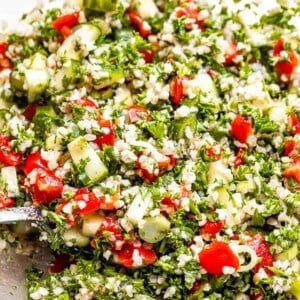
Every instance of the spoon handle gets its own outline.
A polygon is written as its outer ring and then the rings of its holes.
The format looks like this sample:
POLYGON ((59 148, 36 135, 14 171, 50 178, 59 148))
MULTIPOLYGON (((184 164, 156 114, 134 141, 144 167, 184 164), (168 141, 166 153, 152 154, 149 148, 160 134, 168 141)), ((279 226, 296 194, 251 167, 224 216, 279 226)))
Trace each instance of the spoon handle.
POLYGON ((33 207, 12 207, 14 208, 0 209, 0 224, 7 224, 14 223, 20 221, 32 221, 39 222, 43 221, 43 217, 40 209, 33 207))

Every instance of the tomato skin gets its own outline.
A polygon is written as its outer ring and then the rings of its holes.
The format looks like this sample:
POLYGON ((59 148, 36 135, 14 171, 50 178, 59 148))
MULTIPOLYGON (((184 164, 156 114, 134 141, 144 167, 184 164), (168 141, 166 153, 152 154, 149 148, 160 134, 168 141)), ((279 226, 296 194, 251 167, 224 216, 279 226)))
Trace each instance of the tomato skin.
POLYGON ((287 177, 285 178, 289 178, 293 177, 296 181, 296 182, 300 184, 300 165, 299 163, 295 163, 295 164, 289 167, 283 171, 283 176, 287 177))
POLYGON ((40 152, 35 152, 28 155, 23 166, 23 171, 27 176, 33 169, 38 168, 46 169, 48 168, 48 164, 46 160, 43 159, 40 152))
POLYGON ((267 274, 271 275, 273 274, 267 267, 273 266, 274 259, 270 251, 268 242, 266 242, 261 234, 256 234, 253 238, 249 243, 250 247, 256 252, 257 256, 261 258, 261 261, 255 265, 254 270, 255 274, 256 273, 258 272, 260 268, 264 268, 267 274))
POLYGON ((3 54, 4 55, 8 47, 8 44, 6 42, 2 42, 1 44, 0 42, 0 54, 3 54))
POLYGON ((111 120, 107 120, 102 118, 103 117, 98 117, 98 123, 101 129, 104 129, 104 131, 101 136, 97 137, 95 141, 95 142, 99 147, 102 150, 104 145, 113 146, 115 143, 116 138, 115 133, 113 128, 113 124, 111 120))
POLYGON ((15 200, 13 198, 9 197, 6 195, 1 191, 0 192, 0 209, 3 209, 13 207, 15 206, 15 200))
POLYGON ((234 164, 234 168, 238 168, 239 166, 244 164, 243 156, 244 154, 244 150, 241 148, 239 148, 235 157, 234 164))
POLYGON ((193 24, 196 24, 199 29, 204 30, 205 21, 199 19, 200 10, 196 8, 192 8, 187 6, 188 7, 183 7, 179 8, 176 12, 176 17, 179 18, 186 17, 184 18, 190 19, 185 23, 185 27, 187 30, 191 30, 193 28, 193 24))
POLYGON ((222 221, 210 222, 212 221, 207 221, 200 230, 200 232, 202 235, 206 234, 215 235, 220 232, 223 228, 224 226, 224 222, 222 221))
POLYGON ((30 186, 32 197, 34 201, 35 202, 39 204, 47 204, 51 203, 54 199, 60 198, 63 190, 63 182, 57 177, 55 175, 52 171, 45 169, 40 168, 36 168, 36 173, 37 171, 35 183, 30 186))
POLYGON ((147 38, 152 32, 151 28, 147 23, 145 24, 142 18, 137 12, 131 10, 127 12, 127 14, 131 23, 136 27, 140 34, 143 38, 147 38))
POLYGON ((251 119, 248 118, 241 115, 237 115, 231 124, 231 136, 236 139, 240 142, 243 143, 247 143, 249 137, 252 133, 253 131, 251 119))
POLYGON ((36 103, 33 103, 29 104, 26 108, 23 113, 24 117, 31 122, 34 117, 37 109, 39 105, 36 103))
MULTIPOLYGON (((289 50, 288 52, 288 56, 286 60, 280 60, 276 63, 275 68, 276 73, 280 76, 282 75, 286 76, 288 80, 289 80, 295 69, 298 65, 299 63, 299 59, 297 55, 294 50, 289 50)), ((283 39, 279 39, 275 45, 273 51, 273 55, 278 58, 281 54, 281 52, 285 50, 285 43, 283 39)))
POLYGON ((71 262, 71 257, 67 254, 60 254, 56 256, 54 261, 48 269, 49 273, 59 273, 65 269, 66 268, 70 266, 71 262))
POLYGON ((128 108, 128 112, 129 118, 131 123, 135 123, 141 120, 145 120, 149 121, 151 120, 151 116, 147 108, 144 107, 139 105, 133 105, 128 108))
POLYGON ((13 64, 11 60, 7 57, 5 52, 7 51, 8 45, 7 43, 3 42, 4 43, 0 43, 0 71, 4 70, 5 69, 11 69, 13 68, 13 64))
POLYGON ((118 220, 115 219, 111 217, 105 217, 101 224, 100 228, 98 233, 100 237, 102 237, 106 234, 104 233, 109 233, 110 235, 109 240, 113 242, 119 241, 123 241, 123 236, 121 232, 120 226, 118 220))
POLYGON ((176 105, 180 105, 184 97, 183 86, 183 81, 182 79, 177 77, 177 78, 172 79, 172 80, 170 83, 170 90, 171 102, 176 105))
POLYGON ((154 51, 151 49, 142 49, 144 50, 139 50, 139 51, 143 56, 146 63, 152 63, 154 58, 154 51))
POLYGON ((0 163, 4 164, 6 166, 16 166, 20 165, 22 158, 21 154, 13 150, 9 143, 9 137, 5 135, 1 134, 0 135, 0 163))
POLYGON ((152 249, 144 247, 145 246, 139 246, 137 247, 130 244, 126 244, 120 251, 116 251, 115 254, 115 258, 117 262, 118 263, 127 268, 134 268, 134 261, 133 259, 134 251, 138 252, 139 256, 142 258, 142 262, 144 266, 153 264, 157 259, 157 257, 155 253, 152 249))
POLYGON ((74 195, 76 196, 72 199, 76 202, 80 202, 78 201, 85 202, 86 206, 82 208, 78 207, 74 212, 75 214, 80 215, 85 215, 96 211, 100 209, 101 205, 101 203, 105 202, 105 196, 103 195, 97 198, 93 192, 89 192, 85 194, 74 195))
POLYGON ((224 54, 225 60, 224 65, 227 66, 231 66, 236 64, 235 61, 239 53, 237 46, 234 42, 230 41, 228 44, 227 48, 224 54))
POLYGON ((221 152, 220 150, 220 152, 216 152, 213 147, 207 147, 206 150, 207 155, 214 160, 215 160, 215 161, 220 159, 222 155, 221 152))
POLYGON ((203 249, 199 254, 199 261, 201 266, 209 273, 213 275, 223 275, 223 267, 227 266, 229 267, 233 267, 234 269, 238 269, 240 265, 238 257, 235 254, 231 249, 227 243, 219 241, 214 241, 203 249))
POLYGON ((70 31, 67 30, 67 28, 70 30, 75 26, 79 24, 79 17, 78 13, 70 13, 72 14, 67 14, 59 17, 52 22, 52 28, 59 33, 60 33, 64 35, 63 33, 67 34, 67 36, 70 35, 70 31))
POLYGON ((287 139, 289 140, 286 140, 284 146, 284 150, 283 155, 286 156, 293 157, 294 151, 295 153, 296 144, 295 140, 291 139, 287 139))
POLYGON ((81 98, 76 100, 73 102, 77 105, 84 107, 94 108, 98 108, 98 105, 93 101, 88 98, 81 98))

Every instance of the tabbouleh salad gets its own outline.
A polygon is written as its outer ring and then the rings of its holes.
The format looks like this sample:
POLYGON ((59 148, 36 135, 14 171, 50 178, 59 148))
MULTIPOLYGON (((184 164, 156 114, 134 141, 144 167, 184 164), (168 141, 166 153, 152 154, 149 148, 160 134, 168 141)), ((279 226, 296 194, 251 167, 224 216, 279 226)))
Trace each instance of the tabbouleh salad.
POLYGON ((11 244, 20 252, 31 252, 33 240, 47 243, 56 258, 46 275, 36 268, 27 271, 28 299, 82 300, 87 299, 210 299, 300 299, 299 226, 300 206, 300 0, 171 0, 167 1, 141 0, 73 0, 40 3, 13 28, 1 35, 0 52, 0 163, 1 175, 0 208, 34 205, 42 209, 53 230, 45 231, 19 224, 2 227, 0 234, 1 249, 11 244))

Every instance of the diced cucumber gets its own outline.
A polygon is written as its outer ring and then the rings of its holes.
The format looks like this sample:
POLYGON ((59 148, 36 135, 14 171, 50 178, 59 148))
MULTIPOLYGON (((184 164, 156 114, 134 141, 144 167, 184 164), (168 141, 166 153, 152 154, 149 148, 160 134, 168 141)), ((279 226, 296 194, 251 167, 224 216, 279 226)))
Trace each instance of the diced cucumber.
POLYGON ((84 247, 88 245, 90 240, 87 236, 83 235, 79 227, 72 227, 67 229, 66 230, 63 234, 63 238, 67 246, 73 246, 84 247))
POLYGON ((237 183, 236 187, 236 191, 243 194, 250 193, 252 193, 256 190, 256 186, 254 181, 252 180, 249 180, 245 181, 241 181, 237 183))
POLYGON ((139 229, 140 238, 149 243, 156 243, 162 240, 167 234, 170 230, 170 223, 167 218, 162 215, 158 215, 154 217, 149 217, 144 220, 142 225, 139 229))
POLYGON ((16 91, 21 92, 19 91, 24 92, 24 83, 25 79, 24 72, 21 72, 17 69, 16 69, 12 71, 10 75, 10 83, 12 88, 16 91))
POLYGON ((34 233, 38 231, 37 227, 33 227, 31 223, 32 222, 24 221, 20 221, 13 224, 12 223, 11 227, 14 233, 15 233, 19 236, 23 236, 23 237, 32 233, 34 233))
POLYGON ((134 8, 143 19, 154 17, 155 15, 159 13, 159 11, 154 1, 152 0, 133 0, 132 4, 134 8))
POLYGON ((46 89, 48 86, 50 81, 50 77, 49 73, 46 69, 44 70, 38 70, 30 69, 25 71, 25 83, 28 94, 28 101, 31 102, 35 101, 46 89))
POLYGON ((51 83, 51 87, 56 91, 61 91, 65 90, 69 88, 69 85, 73 84, 80 83, 83 79, 81 75, 81 69, 80 62, 76 60, 72 59, 68 61, 61 68, 57 70, 51 83))
POLYGON ((230 202, 230 196, 226 188, 224 187, 219 187, 215 190, 218 194, 218 203, 219 203, 224 206, 227 207, 229 206, 230 202))
POLYGON ((206 73, 201 71, 201 72, 198 73, 194 80, 198 81, 197 82, 197 86, 203 94, 204 93, 210 93, 217 94, 217 90, 215 85, 211 77, 211 76, 206 73))
POLYGON ((295 296, 297 300, 300 300, 300 278, 299 278, 295 280, 291 286, 290 291, 291 294, 295 296))
POLYGON ((208 179, 209 183, 212 183, 216 181, 221 181, 226 184, 232 181, 233 180, 233 176, 229 168, 220 160, 214 162, 210 162, 209 167, 208 174, 208 179))
POLYGON ((78 169, 82 169, 82 166, 84 166, 84 171, 86 176, 86 180, 85 184, 89 185, 98 182, 102 179, 108 175, 108 170, 94 149, 90 145, 84 137, 79 137, 74 140, 68 144, 68 148, 73 162, 78 169))
POLYGON ((118 68, 105 68, 101 71, 103 75, 104 74, 102 78, 98 79, 96 79, 92 78, 92 82, 91 82, 94 89, 99 90, 107 87, 115 83, 117 83, 124 79, 124 73, 122 69, 118 68))
POLYGON ((52 117, 56 116, 56 113, 51 105, 45 105, 43 106, 38 106, 36 110, 35 116, 42 114, 49 116, 54 116, 52 117))
MULTIPOLYGON (((93 43, 97 40, 101 33, 100 27, 99 27, 94 24, 88 23, 81 23, 81 24, 75 27, 74 30, 74 35, 80 38, 80 41, 84 43, 85 44, 93 43)), ((101 23, 102 25, 104 24, 102 23, 101 23)))
POLYGON ((137 225, 143 218, 146 214, 149 208, 151 208, 153 204, 150 193, 144 196, 144 197, 140 194, 139 194, 135 196, 135 197, 129 206, 129 207, 125 215, 125 216, 133 225, 137 225))
POLYGON ((58 60, 62 59, 66 59, 80 60, 83 54, 81 47, 78 47, 79 42, 77 36, 73 35, 69 35, 71 36, 67 37, 57 51, 56 55, 58 60))
POLYGON ((104 216, 97 212, 97 213, 90 214, 85 216, 83 220, 82 231, 83 235, 87 236, 88 237, 94 237, 97 233, 102 222, 104 218, 104 216))
POLYGON ((186 117, 176 120, 174 120, 172 125, 173 131, 173 136, 178 139, 186 137, 186 128, 189 127, 191 131, 192 134, 194 134, 196 130, 197 124, 197 118, 196 114, 191 114, 186 117))
POLYGON ((297 256, 298 252, 298 246, 295 242, 292 247, 276 255, 276 259, 281 260, 291 260, 295 258, 297 256))
POLYGON ((9 166, 7 167, 3 167, 1 170, 1 176, 5 183, 5 186, 8 197, 15 197, 19 196, 19 188, 17 175, 16 168, 13 166, 9 166))
POLYGON ((114 11, 117 9, 119 1, 117 0, 83 0, 83 8, 85 8, 101 12, 109 12, 114 11))
POLYGON ((35 53, 31 58, 31 62, 29 68, 29 69, 40 70, 45 70, 47 67, 47 57, 44 55, 40 53, 35 53))

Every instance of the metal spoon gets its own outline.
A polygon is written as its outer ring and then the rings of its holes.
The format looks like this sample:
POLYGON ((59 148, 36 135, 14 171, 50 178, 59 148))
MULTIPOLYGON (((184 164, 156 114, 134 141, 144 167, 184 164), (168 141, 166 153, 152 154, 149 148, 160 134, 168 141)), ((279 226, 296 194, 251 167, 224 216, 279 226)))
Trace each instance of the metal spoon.
POLYGON ((12 207, 14 208, 1 209, 0 212, 0 224, 8 224, 15 223, 19 221, 28 221, 40 223, 41 222, 45 222, 45 220, 39 208, 31 207, 12 207))

